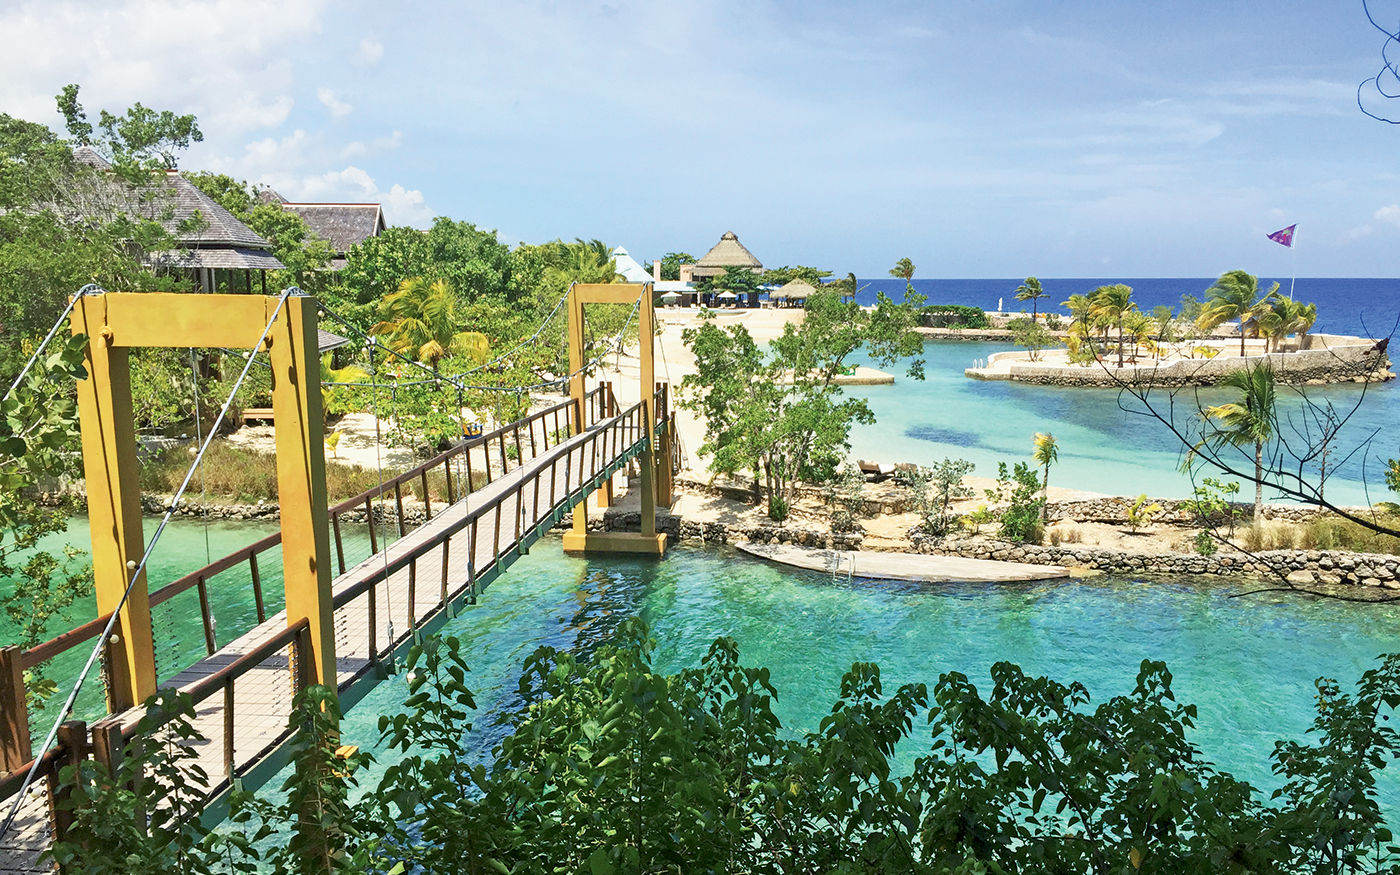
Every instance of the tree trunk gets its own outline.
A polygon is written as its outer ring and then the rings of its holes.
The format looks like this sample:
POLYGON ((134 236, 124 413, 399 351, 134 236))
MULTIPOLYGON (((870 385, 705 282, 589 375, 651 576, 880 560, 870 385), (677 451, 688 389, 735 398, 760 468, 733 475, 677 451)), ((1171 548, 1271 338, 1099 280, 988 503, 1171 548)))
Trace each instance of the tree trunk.
POLYGON ((1255 485, 1254 520, 1257 525, 1262 519, 1262 503, 1263 495, 1262 472, 1262 455, 1263 443, 1257 441, 1255 447, 1255 485))

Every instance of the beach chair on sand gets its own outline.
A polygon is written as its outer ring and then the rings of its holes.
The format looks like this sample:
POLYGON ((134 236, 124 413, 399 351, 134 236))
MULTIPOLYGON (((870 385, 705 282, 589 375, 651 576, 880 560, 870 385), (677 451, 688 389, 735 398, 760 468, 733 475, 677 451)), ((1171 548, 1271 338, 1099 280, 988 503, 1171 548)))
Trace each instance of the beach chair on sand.
POLYGON ((881 482, 892 476, 896 469, 894 465, 873 462, 866 460, 857 460, 857 465, 859 469, 866 478, 867 482, 881 482))

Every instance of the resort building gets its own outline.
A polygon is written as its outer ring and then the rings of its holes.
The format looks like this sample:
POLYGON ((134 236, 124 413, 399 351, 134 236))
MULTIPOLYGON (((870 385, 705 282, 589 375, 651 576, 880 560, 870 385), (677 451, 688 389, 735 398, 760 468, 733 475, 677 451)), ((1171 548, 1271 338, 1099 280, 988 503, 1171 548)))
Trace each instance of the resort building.
POLYGON ((624 247, 618 246, 611 253, 615 265, 616 273, 629 283, 643 283, 653 281, 653 276, 638 262, 632 257, 624 247))
MULTIPOLYGON (((731 268, 745 268, 755 274, 761 273, 763 269, 762 263, 739 240, 734 232, 726 231, 711 249, 693 265, 681 265, 680 270, 680 280, 686 282, 697 280, 709 280, 724 274, 731 268)), ((748 296, 747 306, 758 307, 758 293, 753 293, 748 296)))
MULTIPOLYGON (((138 217, 160 222, 174 237, 179 248, 151 254, 150 259, 155 266, 174 272, 189 272, 199 292, 253 292, 266 290, 266 271, 284 269, 284 265, 272 254, 270 242, 259 235, 186 179, 175 169, 157 175, 153 191, 138 191, 115 176, 105 177, 106 181, 98 183, 108 207, 138 217)), ((74 150, 74 157, 79 162, 102 171, 109 171, 112 167, 97 151, 86 145, 74 150)))
MULTIPOLYGON (((346 267, 348 250, 368 239, 382 234, 387 227, 381 204, 374 203, 295 203, 282 201, 281 206, 283 210, 298 215, 316 235, 329 242, 335 253, 330 262, 329 269, 337 271, 346 267)), ((270 196, 276 195, 269 189, 270 196)))

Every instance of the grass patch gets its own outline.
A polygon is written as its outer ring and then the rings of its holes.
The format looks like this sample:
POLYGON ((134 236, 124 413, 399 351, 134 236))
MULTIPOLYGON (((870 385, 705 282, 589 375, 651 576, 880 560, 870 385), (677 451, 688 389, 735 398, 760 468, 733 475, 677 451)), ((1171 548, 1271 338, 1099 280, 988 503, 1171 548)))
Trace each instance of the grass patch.
MULTIPOLYGON (((277 501, 276 455, 239 447, 220 441, 211 445, 189 488, 194 495, 207 494, 211 500, 255 504, 258 500, 277 501)), ((178 488, 192 459, 192 452, 187 448, 173 448, 141 466, 140 485, 143 492, 170 494, 178 488)), ((378 473, 327 459, 326 466, 328 502, 335 504, 377 487, 380 481, 378 473)), ((448 494, 446 476, 440 467, 428 475, 429 493, 435 502, 446 502, 448 494)), ((401 487, 404 498, 418 497, 422 483, 417 478, 401 487)), ((385 480, 390 479, 401 472, 385 470, 385 480)), ((474 478, 484 482, 484 474, 474 478)))
MULTIPOLYGON (((1242 547, 1250 551, 1298 549, 1344 551, 1400 555, 1400 538, 1377 533, 1359 524, 1334 516, 1322 516, 1305 523, 1266 520, 1240 529, 1238 540, 1242 547)), ((1400 517, 1392 513, 1377 516, 1377 522, 1388 527, 1400 527, 1400 517)))

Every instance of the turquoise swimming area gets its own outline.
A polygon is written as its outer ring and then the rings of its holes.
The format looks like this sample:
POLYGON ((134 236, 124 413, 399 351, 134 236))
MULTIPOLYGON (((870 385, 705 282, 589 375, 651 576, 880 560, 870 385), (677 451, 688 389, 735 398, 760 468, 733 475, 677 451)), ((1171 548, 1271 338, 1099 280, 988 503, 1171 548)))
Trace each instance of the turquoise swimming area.
MULTIPOLYGON (((847 393, 867 399, 878 423, 857 428, 851 437, 854 456, 878 461, 929 464, 947 456, 975 462, 978 475, 995 476, 997 461, 1028 461, 1035 432, 1052 432, 1059 444, 1059 463, 1051 470, 1051 484, 1109 494, 1147 494, 1154 497, 1190 497, 1191 479, 1179 471, 1183 446, 1164 425, 1149 418, 1141 403, 1113 389, 1049 387, 966 378, 962 370, 993 353, 1016 348, 1010 344, 941 341, 925 343, 926 379, 922 382, 906 378, 900 369, 894 386, 850 387, 847 393)), ((1393 424, 1400 420, 1400 390, 1395 382, 1363 386, 1352 384, 1306 388, 1306 401, 1296 389, 1279 388, 1280 430, 1294 449, 1304 446, 1305 408, 1331 405, 1337 412, 1350 414, 1330 456, 1326 497, 1342 504, 1368 504, 1394 497, 1382 486, 1383 459, 1400 456, 1393 424)), ((1222 390, 1183 391, 1177 396, 1174 415, 1178 423, 1199 422, 1199 405, 1221 403, 1229 396, 1222 390)), ((1160 410, 1168 414, 1170 398, 1159 392, 1152 399, 1160 410)), ((1242 450, 1236 459, 1247 469, 1252 469, 1252 451, 1242 450)), ((1308 463, 1304 473, 1313 478, 1320 472, 1316 463, 1308 463)), ((1252 499, 1252 485, 1241 492, 1252 499)), ((1278 498, 1266 491, 1265 501, 1278 498)))
MULTIPOLYGON (((991 663, 1010 659, 1030 672, 1083 682, 1097 701, 1130 690, 1142 658, 1162 659, 1171 666, 1179 699, 1197 703, 1201 713, 1193 738, 1211 760, 1263 787, 1273 787, 1267 758, 1276 738, 1301 738, 1312 718, 1316 677, 1335 677, 1347 688, 1381 653, 1394 649, 1400 606, 1368 606, 1279 594, 1233 598, 1235 583, 1116 577, 1026 585, 928 585, 835 581, 824 575, 786 570, 742 558, 727 548, 678 546, 661 562, 612 557, 566 558, 557 539, 546 539, 445 630, 464 641, 481 710, 467 748, 471 757, 486 757, 502 731, 496 718, 517 708, 516 687, 523 658, 541 644, 586 651, 608 640, 622 619, 639 615, 651 624, 660 668, 675 669, 696 663, 716 635, 734 635, 747 664, 768 666, 781 695, 776 709, 790 730, 814 729, 836 696, 840 675, 853 661, 877 661, 888 684, 936 680, 941 672, 962 671, 985 689, 991 663)), ((928 382, 863 389, 880 421, 852 436, 856 455, 893 460, 930 461, 948 454, 970 458, 984 474, 998 460, 1027 459, 1034 431, 1054 431, 1062 449, 1051 482, 1105 492, 1184 494, 1186 479, 1176 472, 1176 450, 1156 425, 1119 410, 1115 393, 1046 389, 966 380, 960 369, 1000 346, 930 343, 928 382)), ((155 586, 272 531, 269 523, 202 523, 182 518, 169 529, 150 567, 155 586)), ((162 676, 204 654, 193 589, 157 609, 158 665, 162 676)), ((376 749, 378 716, 399 709, 406 687, 401 673, 376 688, 346 719, 347 741, 376 749)), ((249 583, 235 572, 216 579, 211 594, 221 642, 249 627, 255 618, 249 583)), ((1386 385, 1363 405, 1364 423, 1394 422, 1395 392, 1386 385)), ((280 582, 272 558, 262 564, 270 611, 277 611, 280 582)), ((1400 810, 1400 777, 1382 774, 1382 793, 1391 811, 1400 810)), ((50 669, 55 679, 71 677, 87 654, 76 651, 50 669)), ((80 717, 100 710, 100 684, 93 683, 81 700, 80 717)), ((53 624, 64 629, 93 616, 90 600, 53 624)), ((66 539, 86 547, 87 527, 77 519, 66 539)), ((352 557, 368 554, 367 541, 346 542, 352 557)), ((14 640, 8 620, 0 618, 0 641, 14 640)), ((1345 401, 1353 387, 1325 390, 1345 401)), ((1361 490, 1355 477, 1335 487, 1361 490)))

